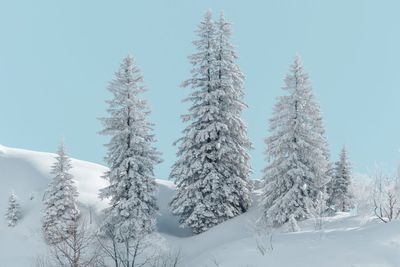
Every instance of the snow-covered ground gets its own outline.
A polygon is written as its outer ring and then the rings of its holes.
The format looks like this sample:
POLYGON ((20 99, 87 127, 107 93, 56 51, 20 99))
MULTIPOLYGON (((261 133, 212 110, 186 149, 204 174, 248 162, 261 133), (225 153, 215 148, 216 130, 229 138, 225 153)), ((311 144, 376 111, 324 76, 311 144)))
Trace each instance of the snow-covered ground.
MULTIPOLYGON (((170 248, 181 250, 183 257, 181 266, 194 267, 214 266, 239 267, 251 266, 270 267, 400 267, 400 222, 396 221, 389 224, 383 224, 376 220, 372 220, 347 214, 340 214, 326 220, 323 231, 314 231, 312 220, 300 223, 301 231, 296 233, 286 233, 281 229, 272 234, 272 243, 264 242, 268 247, 273 247, 263 256, 257 248, 254 224, 259 215, 257 204, 257 195, 254 196, 253 206, 247 213, 219 225, 202 234, 193 236, 189 230, 178 228, 177 218, 171 215, 168 208, 168 203, 174 192, 174 186, 170 181, 158 180, 159 189, 158 198, 160 213, 158 220, 158 228, 170 248)), ((0 266, 9 267, 22 267, 33 266, 34 258, 45 251, 40 229, 41 209, 42 197, 51 176, 49 172, 51 165, 54 161, 54 154, 29 151, 0 146, 0 212, 4 214, 6 210, 8 197, 12 189, 16 193, 22 207, 23 217, 16 227, 8 227, 5 220, 0 220, 0 266)), ((101 177, 106 168, 100 165, 73 159, 73 172, 80 194, 79 201, 84 217, 90 209, 98 213, 107 205, 107 201, 100 201, 97 196, 99 188, 104 187, 106 183, 101 177)))

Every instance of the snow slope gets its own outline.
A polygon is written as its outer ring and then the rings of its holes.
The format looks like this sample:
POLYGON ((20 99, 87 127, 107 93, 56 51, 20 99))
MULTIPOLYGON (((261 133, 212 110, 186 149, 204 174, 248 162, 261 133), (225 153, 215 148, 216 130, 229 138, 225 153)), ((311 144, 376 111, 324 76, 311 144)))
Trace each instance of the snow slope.
MULTIPOLYGON (((170 181, 158 180, 159 189, 158 198, 160 213, 158 220, 158 229, 171 249, 181 249, 183 256, 181 266, 192 267, 217 266, 215 262, 221 267, 243 267, 247 266, 264 267, 400 267, 400 221, 387 224, 346 214, 340 214, 327 220, 322 231, 314 231, 312 221, 307 221, 300 224, 302 231, 297 233, 284 233, 283 229, 278 229, 272 236, 272 250, 262 257, 257 248, 254 231, 254 224, 259 215, 257 204, 257 194, 255 194, 253 207, 245 214, 217 226, 202 234, 193 236, 189 230, 179 228, 177 218, 171 215, 168 208, 168 203, 174 192, 174 186, 170 181)), ((49 172, 51 165, 54 161, 54 154, 29 151, 0 146, 0 213, 5 213, 9 194, 13 189, 18 196, 22 207, 23 218, 15 228, 7 227, 5 220, 0 220, 0 267, 23 267, 32 266, 36 255, 43 253, 45 249, 40 230, 41 199, 51 176, 49 172)), ((104 166, 73 159, 73 171, 80 193, 79 201, 82 212, 87 215, 89 208, 98 213, 107 205, 106 201, 100 201, 97 197, 98 189, 106 185, 101 177, 106 169, 104 166)))
MULTIPOLYGON (((32 259, 34 258, 45 249, 40 230, 41 220, 42 198, 51 177, 50 173, 50 168, 54 161, 55 154, 36 152, 19 149, 14 149, 0 146, 0 213, 4 215, 7 205, 7 200, 11 191, 14 191, 18 197, 21 205, 23 217, 21 221, 13 228, 7 227, 6 220, 0 220, 0 263, 7 262, 5 267, 12 266, 31 266, 32 259)), ((106 185, 106 180, 99 178, 106 169, 105 167, 95 164, 78 160, 72 160, 73 168, 72 173, 75 177, 80 194, 79 199, 81 204, 80 208, 84 210, 90 207, 94 210, 98 211, 105 207, 107 203, 98 199, 97 195, 98 189, 106 185)))

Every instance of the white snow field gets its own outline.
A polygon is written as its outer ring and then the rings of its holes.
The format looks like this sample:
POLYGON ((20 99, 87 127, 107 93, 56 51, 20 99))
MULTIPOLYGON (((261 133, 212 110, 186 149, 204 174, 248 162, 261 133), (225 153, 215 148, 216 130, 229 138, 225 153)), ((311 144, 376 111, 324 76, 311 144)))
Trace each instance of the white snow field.
MULTIPOLYGON (((181 266, 190 267, 218 266, 223 267, 244 267, 248 266, 271 267, 400 267, 400 221, 384 224, 376 220, 342 214, 326 219, 323 231, 314 231, 312 220, 300 223, 301 231, 296 233, 285 233, 283 229, 278 229, 272 236, 272 249, 262 256, 258 249, 255 235, 254 224, 259 215, 257 207, 257 194, 255 194, 252 208, 246 213, 219 225, 202 234, 193 236, 189 230, 178 228, 177 218, 169 213, 168 203, 175 189, 172 181, 157 180, 159 185, 158 200, 160 208, 160 215, 158 219, 158 230, 166 240, 167 246, 174 250, 180 249, 183 256, 181 266)), ((43 241, 40 228, 41 220, 42 197, 50 178, 49 170, 54 160, 54 154, 29 151, 0 146, 0 211, 3 215, 6 211, 8 197, 12 190, 18 195, 23 217, 15 227, 8 227, 4 217, 0 222, 0 267, 23 267, 34 266, 34 258, 45 251, 46 247, 43 241)), ((108 203, 97 198, 98 190, 107 184, 101 177, 106 168, 100 165, 73 159, 73 171, 80 194, 79 201, 83 216, 88 216, 89 208, 98 214, 108 203)))

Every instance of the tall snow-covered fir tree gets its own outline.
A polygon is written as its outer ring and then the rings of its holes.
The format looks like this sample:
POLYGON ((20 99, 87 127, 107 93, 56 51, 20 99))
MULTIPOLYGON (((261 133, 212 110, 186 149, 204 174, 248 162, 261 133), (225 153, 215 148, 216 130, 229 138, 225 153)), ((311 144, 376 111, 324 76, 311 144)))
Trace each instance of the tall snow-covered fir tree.
POLYGON ((319 106, 316 101, 311 88, 308 76, 304 70, 300 59, 298 55, 290 69, 290 73, 286 76, 284 89, 288 95, 279 97, 274 109, 273 116, 270 121, 270 128, 271 136, 266 139, 267 148, 266 153, 269 164, 264 170, 264 179, 265 183, 262 204, 264 211, 264 218, 275 226, 283 225, 293 216, 297 221, 310 217, 318 196, 325 193, 325 187, 329 180, 329 155, 326 138, 319 106))
POLYGON ((222 16, 216 24, 212 19, 212 15, 209 10, 197 30, 198 40, 194 41, 197 52, 189 57, 190 61, 193 66, 192 77, 183 83, 183 87, 190 87, 194 90, 185 101, 192 103, 188 113, 182 117, 184 122, 188 124, 183 132, 184 136, 177 141, 179 145, 177 154, 178 160, 173 166, 170 178, 175 180, 177 191, 171 203, 173 213, 180 216, 181 227, 190 227, 194 233, 200 233, 228 219, 238 215, 246 211, 250 204, 249 194, 250 190, 249 176, 251 172, 247 150, 251 148, 251 144, 248 139, 246 126, 241 118, 241 113, 246 107, 243 101, 243 83, 244 77, 236 63, 237 56, 230 42, 231 32, 231 26, 222 16))
POLYGON ((351 165, 348 157, 346 148, 343 147, 340 154, 340 159, 335 163, 334 174, 331 181, 328 184, 327 189, 329 197, 328 200, 328 205, 333 208, 337 211, 348 211, 352 208, 353 204, 353 196, 351 190, 351 165))
POLYGON ((105 127, 100 134, 111 136, 111 140, 106 146, 108 151, 105 159, 109 168, 104 177, 110 184, 100 191, 100 197, 110 199, 110 207, 104 211, 106 215, 102 229, 112 226, 116 241, 127 243, 141 238, 155 229, 157 210, 155 195, 156 187, 153 170, 155 165, 161 162, 160 154, 153 145, 155 141, 152 131, 152 124, 147 121, 149 111, 147 103, 138 96, 145 91, 143 84, 143 77, 131 56, 126 56, 121 64, 113 79, 110 83, 108 89, 114 97, 107 102, 109 117, 100 119, 105 127))
POLYGON ((12 192, 9 198, 7 211, 5 217, 9 226, 11 227, 15 226, 20 219, 21 217, 21 211, 20 206, 18 202, 18 199, 14 192, 12 192))
POLYGON ((44 205, 44 211, 42 225, 43 232, 46 239, 49 243, 56 243, 68 238, 76 224, 79 217, 79 210, 77 207, 77 202, 78 192, 72 176, 70 172, 72 166, 70 158, 67 156, 63 142, 61 142, 58 149, 55 163, 53 164, 51 172, 54 176, 45 193, 43 205, 44 205))

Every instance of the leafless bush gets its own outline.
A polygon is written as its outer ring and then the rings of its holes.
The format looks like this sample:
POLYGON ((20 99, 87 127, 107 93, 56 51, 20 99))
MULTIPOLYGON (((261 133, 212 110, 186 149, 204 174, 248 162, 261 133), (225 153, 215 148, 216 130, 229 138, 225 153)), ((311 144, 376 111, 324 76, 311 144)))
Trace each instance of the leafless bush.
POLYGON ((374 210, 374 214, 382 221, 386 223, 398 218, 400 214, 399 191, 399 187, 396 177, 387 174, 381 169, 377 169, 374 173, 373 177, 375 181, 373 194, 374 210))
POLYGON ((34 261, 34 266, 37 267, 47 267, 52 266, 50 262, 49 263, 49 258, 46 256, 37 256, 34 261))
POLYGON ((101 255, 95 245, 94 239, 94 235, 92 235, 87 227, 86 221, 76 221, 71 228, 69 236, 58 242, 50 244, 47 255, 36 259, 36 267, 97 267, 104 266, 101 255))
POLYGON ((162 254, 156 257, 156 258, 151 264, 152 267, 177 267, 180 265, 182 257, 181 250, 176 250, 178 251, 170 251, 166 253, 162 253, 162 254))
POLYGON ((274 250, 273 243, 273 229, 271 225, 263 219, 262 219, 258 221, 257 222, 254 226, 253 232, 254 232, 256 242, 256 246, 261 255, 265 255, 270 252, 274 250))
POLYGON ((371 179, 371 177, 367 175, 362 175, 364 176, 358 175, 360 176, 354 176, 354 179, 351 185, 352 189, 351 189, 354 195, 354 201, 356 209, 357 215, 363 216, 367 218, 373 213, 374 208, 373 199, 374 183, 371 179))
MULTIPOLYGON (((115 267, 134 267, 153 266, 154 262, 159 262, 161 264, 169 264, 169 260, 173 262, 174 258, 170 258, 164 255, 164 258, 160 257, 160 250, 162 250, 162 239, 156 233, 152 234, 144 234, 139 236, 135 239, 131 238, 124 240, 124 242, 119 242, 116 237, 115 228, 111 225, 103 227, 103 233, 101 236, 97 236, 97 240, 103 255, 111 261, 115 267)), ((173 265, 164 265, 167 266, 175 266, 173 265)))
POLYGON ((314 229, 317 230, 322 230, 324 226, 324 219, 326 212, 328 208, 326 204, 327 196, 325 192, 320 191, 318 194, 317 198, 314 203, 311 204, 310 210, 312 218, 314 222, 314 229))

